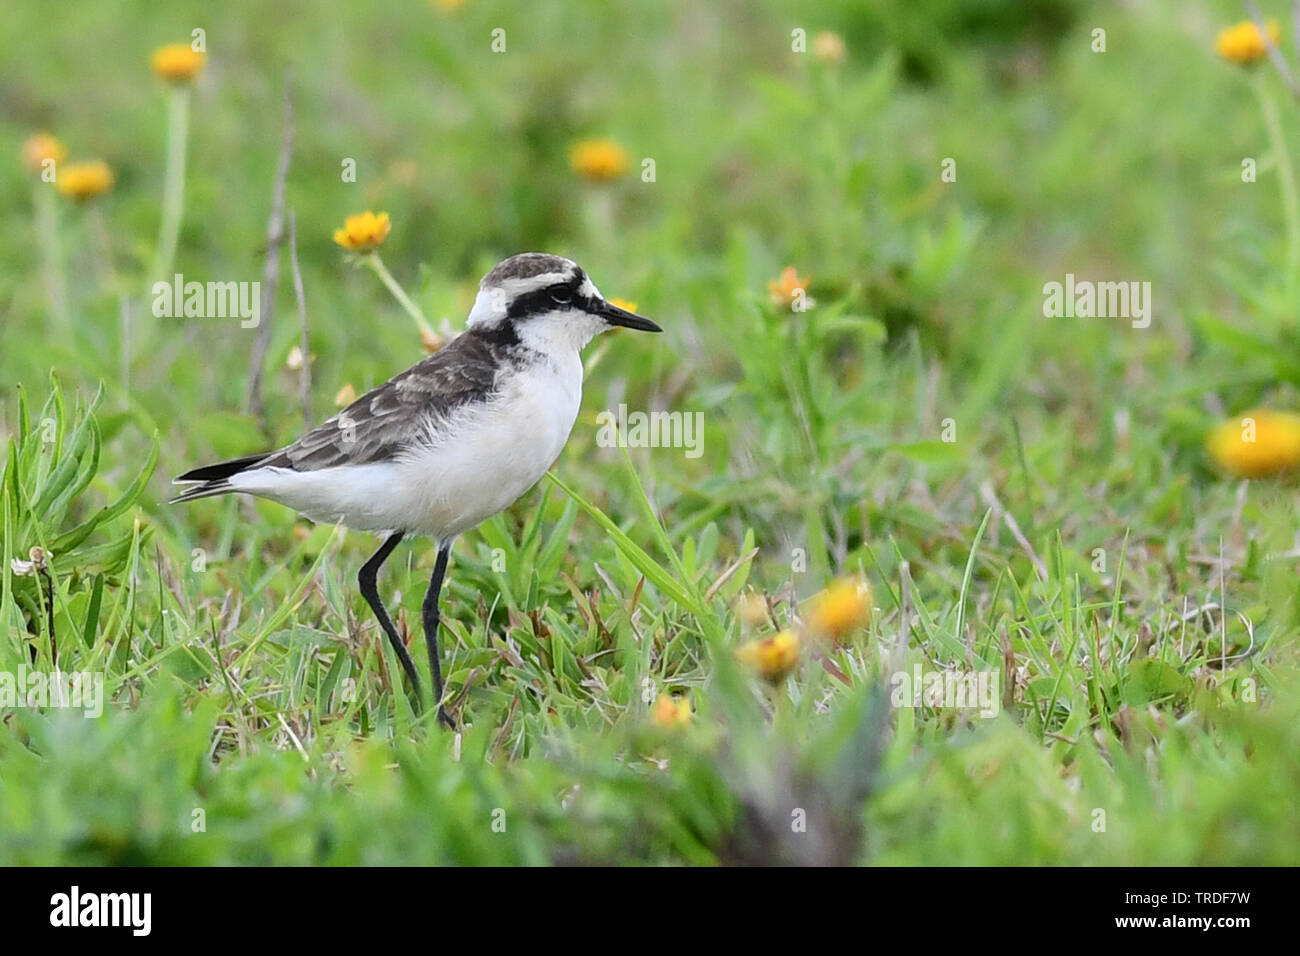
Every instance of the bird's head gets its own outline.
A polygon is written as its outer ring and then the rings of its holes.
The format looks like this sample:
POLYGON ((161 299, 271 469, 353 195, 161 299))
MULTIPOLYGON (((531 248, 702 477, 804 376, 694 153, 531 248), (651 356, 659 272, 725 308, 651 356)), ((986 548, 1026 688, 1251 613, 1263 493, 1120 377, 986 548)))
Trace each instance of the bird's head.
POLYGON ((606 301, 581 267, 570 259, 541 253, 522 253, 502 261, 483 278, 467 324, 471 330, 494 335, 547 352, 566 348, 581 349, 595 336, 615 326, 654 332, 663 331, 652 321, 606 301))

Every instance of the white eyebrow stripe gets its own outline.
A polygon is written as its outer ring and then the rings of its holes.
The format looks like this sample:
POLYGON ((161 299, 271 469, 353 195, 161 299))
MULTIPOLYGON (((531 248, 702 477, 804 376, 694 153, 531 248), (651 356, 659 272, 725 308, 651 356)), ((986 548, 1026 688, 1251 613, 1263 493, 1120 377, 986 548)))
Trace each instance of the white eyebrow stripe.
POLYGON ((511 278, 504 280, 499 287, 512 299, 568 280, 572 277, 568 273, 552 272, 524 278, 511 278))
POLYGON ((604 298, 589 277, 585 277, 580 289, 580 293, 583 297, 600 299, 604 298))

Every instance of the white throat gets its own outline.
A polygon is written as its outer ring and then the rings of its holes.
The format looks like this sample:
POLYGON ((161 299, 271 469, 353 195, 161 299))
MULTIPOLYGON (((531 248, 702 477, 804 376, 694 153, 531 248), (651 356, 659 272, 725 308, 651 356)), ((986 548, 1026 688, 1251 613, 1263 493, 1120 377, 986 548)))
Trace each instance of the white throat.
POLYGON ((597 335, 606 330, 608 326, 601 318, 576 310, 558 310, 515 321, 515 330, 522 345, 548 356, 576 355, 597 335))

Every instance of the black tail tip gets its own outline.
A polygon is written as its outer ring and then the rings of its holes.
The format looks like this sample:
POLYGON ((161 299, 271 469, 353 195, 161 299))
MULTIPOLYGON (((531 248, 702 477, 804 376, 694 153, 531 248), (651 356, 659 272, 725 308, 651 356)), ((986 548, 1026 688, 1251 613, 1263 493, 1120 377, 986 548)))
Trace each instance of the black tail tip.
POLYGON ((252 467, 266 458, 267 454, 263 453, 226 461, 193 469, 173 479, 173 483, 221 481, 252 467))

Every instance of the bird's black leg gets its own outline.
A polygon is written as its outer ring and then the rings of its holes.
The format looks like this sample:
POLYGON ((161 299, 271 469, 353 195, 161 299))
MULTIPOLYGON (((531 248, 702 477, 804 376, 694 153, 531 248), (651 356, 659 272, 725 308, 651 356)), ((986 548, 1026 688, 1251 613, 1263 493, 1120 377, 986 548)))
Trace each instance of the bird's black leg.
POLYGON ((387 539, 378 550, 362 567, 358 575, 359 588, 389 639, 414 690, 417 700, 417 712, 421 709, 422 698, 420 681, 414 664, 378 594, 376 584, 379 569, 404 536, 404 532, 396 532, 387 539))
POLYGON ((450 551, 451 543, 440 544, 430 583, 422 605, 422 618, 430 664, 431 677, 433 682, 433 699, 437 709, 438 719, 448 727, 452 727, 453 723, 442 706, 443 689, 438 642, 438 630, 440 622, 439 599, 450 551))

